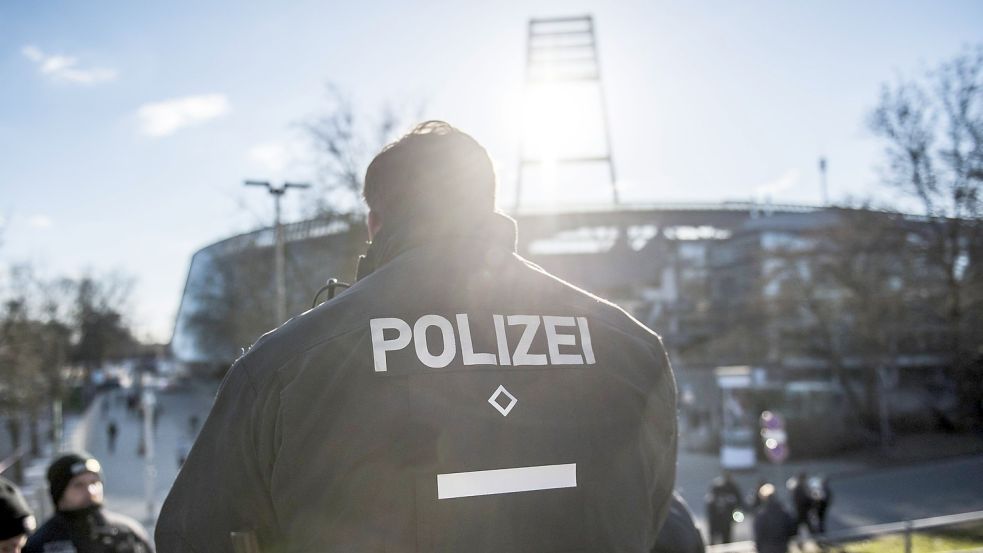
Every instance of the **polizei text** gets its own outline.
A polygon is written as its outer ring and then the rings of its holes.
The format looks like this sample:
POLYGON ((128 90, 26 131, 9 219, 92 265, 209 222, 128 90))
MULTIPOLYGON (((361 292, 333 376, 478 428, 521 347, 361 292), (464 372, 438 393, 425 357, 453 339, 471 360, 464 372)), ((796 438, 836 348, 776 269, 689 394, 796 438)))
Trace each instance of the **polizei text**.
POLYGON ((538 366, 547 365, 594 365, 595 360, 588 323, 586 317, 531 315, 492 315, 490 323, 495 337, 495 351, 475 351, 471 323, 467 314, 456 314, 454 323, 444 316, 429 314, 418 318, 413 325, 399 318, 375 318, 370 320, 371 338, 374 356, 374 371, 387 372, 387 353, 407 348, 412 343, 420 363, 431 368, 443 368, 454 362, 460 352, 462 365, 538 366), (541 343, 545 337, 546 352, 535 353, 530 349, 534 342, 541 343), (438 332, 427 332, 432 326, 438 332), (443 339, 427 339, 439 335, 443 339))

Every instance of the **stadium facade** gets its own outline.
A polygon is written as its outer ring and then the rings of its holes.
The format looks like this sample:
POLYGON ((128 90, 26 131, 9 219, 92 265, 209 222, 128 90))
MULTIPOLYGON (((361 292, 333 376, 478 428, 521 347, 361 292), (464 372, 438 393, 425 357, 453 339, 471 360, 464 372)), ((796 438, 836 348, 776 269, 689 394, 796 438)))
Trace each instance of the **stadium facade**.
MULTIPOLYGON (((606 206, 554 213, 523 212, 515 216, 519 225, 519 253, 564 279, 615 302, 662 335, 680 380, 682 413, 691 447, 718 447, 727 405, 752 412, 761 407, 779 405, 789 416, 793 434, 796 423, 814 425, 817 418, 825 419, 825 428, 810 429, 809 445, 818 448, 843 441, 844 428, 854 423, 842 413, 843 392, 833 375, 836 369, 851 371, 858 382, 866 378, 869 356, 844 354, 837 363, 808 347, 810 315, 799 310, 775 311, 788 291, 779 269, 789 264, 789 252, 822 251, 823 229, 837 229, 844 213, 865 214, 856 210, 743 203, 606 206), (733 375, 735 371, 744 375, 738 388, 720 386, 721 374, 733 375)), ((266 228, 211 244, 194 254, 174 330, 172 350, 178 360, 196 368, 220 372, 265 329, 271 328, 273 228, 266 228), (229 328, 227 319, 242 321, 253 318, 252 326, 229 328)), ((328 278, 353 275, 354 257, 364 249, 364 230, 345 222, 314 219, 286 225, 288 313, 297 314, 310 308, 313 296, 328 278)), ((923 417, 929 425, 951 397, 944 375, 948 361, 944 332, 930 321, 912 332, 890 358, 886 377, 896 415, 923 417)), ((823 283, 818 295, 834 299, 839 292, 823 283)), ((836 342, 850 344, 850 330, 846 328, 836 342)), ((810 272, 797 258, 798 276, 810 272)), ((925 223, 906 217, 914 229, 925 223)))

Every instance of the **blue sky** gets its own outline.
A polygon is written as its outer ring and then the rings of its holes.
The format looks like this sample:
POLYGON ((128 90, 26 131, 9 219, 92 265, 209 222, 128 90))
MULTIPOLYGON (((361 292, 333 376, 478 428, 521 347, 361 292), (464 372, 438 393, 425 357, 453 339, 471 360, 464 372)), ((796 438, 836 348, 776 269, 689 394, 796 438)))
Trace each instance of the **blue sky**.
MULTIPOLYGON (((386 102, 409 108, 422 105, 422 117, 446 119, 484 143, 500 168, 501 196, 507 204, 514 188, 527 22, 530 17, 591 13, 595 17, 619 185, 627 202, 757 200, 813 204, 820 202, 817 157, 828 156, 831 198, 886 196, 876 182, 881 145, 864 127, 864 117, 877 100, 880 85, 901 76, 915 76, 982 39, 983 3, 974 1, 908 2, 663 2, 656 1, 474 2, 369 2, 7 2, 0 4, 0 266, 29 261, 48 274, 119 270, 137 278, 130 316, 144 339, 168 340, 191 254, 204 245, 271 221, 272 209, 267 195, 241 185, 243 178, 312 179, 313 172, 294 124, 325 107, 324 84, 331 81, 347 92, 361 112, 371 112, 386 102)), ((285 200, 288 217, 297 217, 310 195, 298 194, 285 200)))

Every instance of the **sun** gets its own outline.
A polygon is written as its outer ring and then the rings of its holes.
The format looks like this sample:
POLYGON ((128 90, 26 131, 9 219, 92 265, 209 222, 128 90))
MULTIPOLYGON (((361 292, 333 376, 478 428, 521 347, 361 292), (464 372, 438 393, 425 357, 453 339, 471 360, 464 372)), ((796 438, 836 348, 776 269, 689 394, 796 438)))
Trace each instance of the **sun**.
POLYGON ((522 100, 521 119, 521 155, 528 169, 529 185, 527 189, 551 205, 563 199, 562 186, 567 178, 559 175, 569 173, 568 169, 577 165, 597 161, 606 155, 603 119, 599 94, 596 84, 569 82, 536 82, 527 84, 522 100))

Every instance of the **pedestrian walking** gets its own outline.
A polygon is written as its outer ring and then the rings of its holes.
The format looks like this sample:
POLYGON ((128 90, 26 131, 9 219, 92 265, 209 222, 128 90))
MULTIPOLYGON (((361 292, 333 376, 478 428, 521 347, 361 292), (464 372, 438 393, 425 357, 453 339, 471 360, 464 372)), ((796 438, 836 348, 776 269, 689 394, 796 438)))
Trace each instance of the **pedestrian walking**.
POLYGON ((181 468, 186 460, 191 448, 192 439, 185 437, 181 437, 178 441, 176 448, 176 459, 177 467, 181 468))
POLYGON ((750 511, 753 512, 757 510, 761 503, 760 496, 758 492, 761 488, 763 486, 768 483, 766 479, 759 479, 757 485, 752 489, 748 495, 745 503, 750 511))
POLYGON ((153 551, 146 531, 140 524, 128 517, 105 509, 103 503, 102 467, 98 460, 86 453, 65 453, 53 461, 47 471, 50 495, 56 511, 28 540, 23 553, 75 552, 80 553, 149 553, 153 551))
POLYGON ((156 436, 160 417, 162 410, 161 404, 154 402, 150 407, 150 414, 151 430, 154 436, 156 436))
POLYGON ((513 551, 651 551, 671 503, 676 461, 676 390, 662 339, 615 305, 567 284, 516 254, 516 222, 495 210, 495 174, 487 153, 473 138, 444 122, 430 120, 386 148, 368 166, 363 194, 368 206, 368 248, 350 288, 261 338, 230 369, 201 432, 164 504, 155 532, 159 551, 231 552, 230 531, 253 530, 264 551, 463 551, 482 553, 513 551))
POLYGON ((0 553, 20 553, 29 535, 36 529, 36 521, 21 492, 13 483, 0 476, 0 553))
POLYGON ((733 516, 736 510, 743 508, 743 501, 740 489, 734 481, 730 472, 725 470, 722 474, 713 480, 705 496, 706 514, 709 530, 708 540, 711 545, 716 544, 728 543, 731 541, 732 529, 734 521, 733 516))
POLYGON ((111 454, 115 452, 116 442, 118 436, 119 430, 117 424, 115 420, 111 419, 107 425, 107 441, 108 449, 111 454))
POLYGON ((826 533, 826 519, 829 507, 832 501, 832 492, 829 485, 829 480, 827 476, 810 478, 809 488, 812 512, 810 518, 813 524, 813 528, 820 534, 826 533))
POLYGON ((787 553, 789 541, 796 533, 797 527, 795 519, 788 512, 777 497, 774 485, 767 483, 758 489, 759 505, 754 514, 753 528, 754 540, 757 553, 787 553))
POLYGON ((128 394, 126 400, 126 404, 127 412, 132 416, 139 416, 139 411, 140 399, 138 394, 135 391, 128 394))
POLYGON ((810 536, 813 535, 814 531, 810 515, 813 508, 813 500, 809 491, 808 480, 808 476, 806 472, 800 472, 798 475, 790 479, 787 483, 794 507, 797 532, 800 527, 805 526, 810 536))

